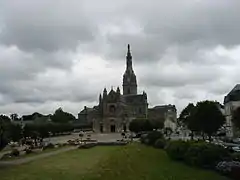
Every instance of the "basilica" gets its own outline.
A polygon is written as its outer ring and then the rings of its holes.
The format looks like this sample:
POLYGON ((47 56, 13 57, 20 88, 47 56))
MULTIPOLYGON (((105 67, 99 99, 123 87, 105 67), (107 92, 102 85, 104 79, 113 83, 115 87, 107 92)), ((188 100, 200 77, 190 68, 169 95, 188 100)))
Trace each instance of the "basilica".
POLYGON ((140 94, 138 94, 137 85, 137 80, 136 75, 133 68, 132 56, 131 54, 130 45, 128 45, 126 59, 126 69, 123 75, 122 93, 119 87, 115 90, 113 88, 108 92, 105 87, 103 91, 99 96, 99 100, 98 105, 94 106, 93 108, 89 108, 85 106, 83 110, 78 114, 78 121, 84 122, 91 123, 95 132, 118 132, 127 131, 130 123, 133 119, 140 118, 150 118, 153 120, 161 120, 165 121, 174 122, 176 118, 176 109, 174 105, 157 106, 153 108, 149 109, 148 106, 147 94, 144 91, 140 94))

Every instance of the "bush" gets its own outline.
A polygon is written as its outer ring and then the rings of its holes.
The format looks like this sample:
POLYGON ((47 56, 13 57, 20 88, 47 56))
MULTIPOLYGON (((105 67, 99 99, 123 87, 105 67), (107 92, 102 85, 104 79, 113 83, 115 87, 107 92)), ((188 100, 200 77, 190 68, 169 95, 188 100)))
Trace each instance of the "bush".
POLYGON ((217 163, 230 157, 230 156, 227 150, 220 146, 212 144, 206 143, 202 143, 195 142, 197 143, 191 143, 185 154, 185 160, 188 164, 201 167, 208 168, 215 168, 215 167, 217 163))
POLYGON ((16 156, 16 157, 20 155, 20 154, 19 150, 15 149, 13 149, 10 154, 12 156, 16 156))
POLYGON ((191 143, 192 142, 187 142, 180 140, 176 141, 170 141, 166 147, 166 151, 169 157, 173 159, 174 160, 184 160, 185 158, 185 154, 189 147, 191 143))
POLYGON ((32 149, 28 148, 26 149, 25 150, 26 154, 29 154, 33 152, 32 149))
POLYGON ((153 132, 149 132, 146 136, 144 141, 143 139, 143 143, 150 145, 154 145, 157 140, 161 138, 163 138, 163 134, 161 132, 157 131, 151 131, 153 132))
POLYGON ((4 154, 1 158, 1 160, 6 160, 10 158, 11 158, 11 153, 8 153, 4 154))
POLYGON ((46 145, 43 147, 43 150, 47 149, 51 149, 55 147, 52 143, 50 143, 46 145))
POLYGON ((233 153, 231 155, 231 159, 235 161, 240 161, 240 153, 238 152, 233 153))
POLYGON ((166 145, 166 140, 162 138, 159 139, 155 142, 154 147, 161 149, 164 149, 166 145))
POLYGON ((240 178, 240 162, 236 161, 222 161, 217 164, 216 169, 217 171, 224 175, 230 176, 232 178, 236 180, 239 180, 240 178))

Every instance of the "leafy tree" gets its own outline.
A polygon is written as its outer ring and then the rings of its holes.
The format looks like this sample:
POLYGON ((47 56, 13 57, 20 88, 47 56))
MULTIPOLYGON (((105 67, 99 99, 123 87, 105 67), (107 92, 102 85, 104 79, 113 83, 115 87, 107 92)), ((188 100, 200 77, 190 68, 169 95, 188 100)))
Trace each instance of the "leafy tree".
POLYGON ((193 103, 189 103, 182 111, 180 114, 179 118, 178 119, 178 123, 180 126, 184 126, 188 128, 188 129, 192 131, 190 135, 193 140, 194 131, 197 131, 197 127, 195 123, 193 121, 193 116, 195 108, 194 104, 193 103))
POLYGON ((147 119, 135 119, 131 121, 129 126, 129 130, 133 132, 138 133, 142 131, 152 131, 154 127, 153 123, 147 119))
POLYGON ((190 124, 195 127, 197 127, 196 130, 200 132, 204 133, 208 135, 209 140, 211 140, 211 136, 215 133, 222 127, 225 122, 225 118, 224 116, 217 105, 217 102, 211 101, 201 101, 203 102, 198 102, 195 108, 192 119, 191 118, 190 124))
POLYGON ((75 115, 74 117, 71 113, 65 112, 60 108, 59 109, 58 108, 52 116, 51 119, 53 122, 60 123, 67 123, 73 121, 75 121, 76 120, 75 115))
POLYGON ((12 121, 18 121, 19 120, 18 116, 19 115, 15 113, 10 115, 12 121))
POLYGON ((162 121, 154 120, 156 121, 152 120, 154 121, 150 121, 153 127, 153 129, 163 129, 164 127, 164 122, 162 121))
POLYGON ((129 125, 129 129, 131 132, 138 133, 142 131, 142 128, 144 121, 143 119, 135 119, 131 121, 129 125))
POLYGON ((11 123, 11 120, 8 116, 4 115, 0 115, 0 119, 5 123, 11 123))
POLYGON ((238 107, 235 111, 234 109, 232 120, 233 123, 236 128, 240 129, 240 107, 238 107))
POLYGON ((195 107, 193 103, 189 103, 182 111, 179 116, 178 120, 179 124, 183 126, 187 126, 188 128, 189 122, 190 122, 192 117, 193 111, 195 107))
POLYGON ((8 130, 7 128, 8 134, 7 132, 9 139, 10 139, 15 142, 18 142, 22 137, 22 130, 21 125, 17 124, 14 124, 12 123, 8 125, 8 130))

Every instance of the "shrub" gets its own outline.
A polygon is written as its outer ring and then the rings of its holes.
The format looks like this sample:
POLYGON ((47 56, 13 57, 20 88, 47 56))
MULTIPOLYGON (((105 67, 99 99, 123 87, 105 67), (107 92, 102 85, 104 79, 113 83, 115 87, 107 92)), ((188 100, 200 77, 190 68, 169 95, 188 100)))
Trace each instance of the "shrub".
POLYGON ((222 174, 229 176, 234 179, 237 180, 239 180, 240 178, 240 162, 234 161, 222 161, 218 163, 216 167, 216 170, 222 174))
POLYGON ((175 160, 184 160, 185 158, 185 154, 189 147, 191 143, 192 142, 187 142, 180 140, 176 141, 170 141, 166 147, 166 151, 169 157, 175 160))
POLYGON ((26 154, 29 154, 33 152, 32 149, 26 148, 28 149, 25 149, 26 154))
POLYGON ((233 153, 231 155, 231 159, 235 161, 240 161, 240 153, 238 152, 233 153))
POLYGON ((10 158, 11 158, 11 153, 8 153, 4 154, 1 158, 1 160, 6 160, 10 158))
POLYGON ((96 146, 98 144, 94 143, 88 143, 81 145, 77 148, 82 149, 88 149, 96 146))
POLYGON ((154 147, 161 149, 164 149, 166 145, 166 140, 162 138, 159 139, 155 142, 154 147))
POLYGON ((42 148, 45 150, 46 149, 51 149, 55 147, 52 143, 50 143, 46 145, 42 148))
POLYGON ((197 143, 197 142, 191 144, 185 154, 185 161, 191 165, 208 168, 215 168, 215 167, 217 163, 230 157, 230 156, 227 150, 220 146, 212 144, 206 143, 197 143))
POLYGON ((19 150, 15 149, 13 149, 10 154, 12 156, 19 156, 20 154, 19 150))
POLYGON ((151 131, 153 132, 149 132, 146 137, 147 140, 148 138, 148 140, 147 144, 150 145, 154 145, 157 140, 161 138, 163 138, 163 134, 161 132, 157 131, 151 131))

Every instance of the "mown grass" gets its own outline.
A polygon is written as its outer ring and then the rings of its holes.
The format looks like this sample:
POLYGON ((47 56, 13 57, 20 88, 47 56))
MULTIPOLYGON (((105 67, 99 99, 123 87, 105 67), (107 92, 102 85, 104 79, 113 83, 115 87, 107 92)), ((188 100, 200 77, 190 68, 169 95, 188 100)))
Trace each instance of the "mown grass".
POLYGON ((67 152, 45 159, 37 160, 28 164, 0 170, 1 180, 36 180, 34 179, 41 180, 73 180, 77 179, 92 180, 143 180, 227 180, 227 178, 220 176, 214 172, 208 171, 187 166, 181 163, 175 162, 169 159, 164 151, 156 149, 139 144, 134 144, 122 147, 96 147, 91 149, 81 150, 75 150, 67 152))
POLYGON ((219 175, 214 172, 204 170, 191 167, 179 162, 175 162, 169 159, 165 152, 165 151, 146 146, 139 144, 135 144, 123 148, 118 150, 118 152, 114 154, 106 160, 100 165, 95 173, 89 174, 86 177, 87 180, 137 180, 227 180, 227 178, 219 175))
POLYGON ((102 159, 106 159, 111 153, 117 149, 117 147, 97 147, 90 149, 78 149, 66 152, 46 158, 34 161, 30 163, 14 167, 10 167, 6 168, 0 170, 0 179, 3 180, 73 180, 78 179, 76 180, 82 179, 83 174, 87 173, 91 168, 96 166, 102 159))
POLYGON ((66 149, 70 147, 71 146, 61 146, 63 147, 52 148, 46 149, 42 151, 40 150, 35 152, 35 151, 32 152, 28 154, 24 154, 19 156, 15 156, 8 158, 4 159, 0 159, 0 163, 2 161, 12 161, 25 158, 30 157, 36 156, 41 154, 45 154, 51 152, 57 151, 62 149, 66 149))

